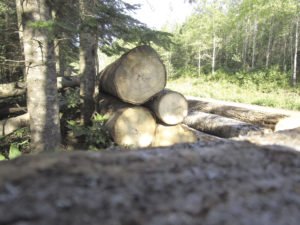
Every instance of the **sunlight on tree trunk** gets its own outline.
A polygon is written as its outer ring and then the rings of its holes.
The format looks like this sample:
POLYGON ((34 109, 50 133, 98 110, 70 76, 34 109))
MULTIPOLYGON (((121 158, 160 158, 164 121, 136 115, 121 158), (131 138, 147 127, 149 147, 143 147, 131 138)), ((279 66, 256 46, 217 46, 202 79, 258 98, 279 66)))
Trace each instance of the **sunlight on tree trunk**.
POLYGON ((54 44, 50 37, 51 37, 51 15, 49 7, 45 0, 26 0, 22 2, 22 22, 24 30, 23 34, 24 42, 24 53, 26 62, 27 76, 27 105, 30 116, 31 144, 32 150, 37 152, 49 150, 54 150, 60 146, 60 132, 59 109, 57 99, 57 90, 55 65, 54 44), (44 26, 40 26, 40 24, 44 24, 44 26))

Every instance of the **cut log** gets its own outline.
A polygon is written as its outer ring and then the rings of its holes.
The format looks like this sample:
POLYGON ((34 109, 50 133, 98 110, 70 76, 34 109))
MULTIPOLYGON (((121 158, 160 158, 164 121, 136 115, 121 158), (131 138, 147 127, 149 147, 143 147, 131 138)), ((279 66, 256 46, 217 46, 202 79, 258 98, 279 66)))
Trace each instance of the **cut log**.
POLYGON ((160 124, 159 123, 156 129, 154 139, 152 143, 153 148, 154 147, 163 146, 170 146, 175 144, 184 143, 192 143, 197 141, 197 134, 187 127, 187 126, 180 124, 173 126, 168 126, 160 124))
POLYGON ((100 91, 109 93, 119 98, 123 101, 129 103, 139 105, 144 103, 164 88, 166 84, 166 69, 155 50, 148 46, 140 46, 135 48, 123 55, 116 61, 108 66, 101 72, 100 79, 100 91))
POLYGON ((29 114, 28 113, 15 117, 0 121, 0 137, 3 136, 7 135, 20 128, 24 127, 29 126, 29 114))
POLYGON ((175 125, 181 123, 188 112, 188 104, 184 96, 181 94, 177 92, 166 89, 165 89, 153 97, 150 101, 146 103, 146 106, 150 108, 153 111, 160 121, 168 125, 175 125))
POLYGON ((93 224, 116 225, 188 225, 292 225, 299 225, 300 217, 299 194, 300 190, 299 177, 300 154, 279 146, 269 147, 262 147, 243 142, 239 143, 234 142, 206 147, 179 145, 175 147, 123 152, 99 152, 85 151, 59 152, 31 155, 0 163, 0 225, 89 225, 93 224))
POLYGON ((269 108, 250 105, 240 104, 233 104, 222 101, 213 101, 213 100, 197 98, 198 99, 188 99, 189 111, 198 111, 215 114, 223 116, 240 120, 245 122, 260 125, 272 129, 276 131, 278 130, 291 129, 300 126, 300 113, 288 111, 288 110, 266 110, 269 108), (277 111, 280 113, 275 113, 277 111), (241 107, 237 105, 243 106, 241 107))
POLYGON ((107 121, 106 126, 110 134, 115 142, 116 143, 121 146, 134 147, 148 147, 152 142, 156 128, 156 124, 155 120, 149 110, 143 107, 139 106, 130 107, 121 109, 114 113, 112 117, 107 121))
POLYGON ((27 108, 25 107, 11 106, 13 107, 9 106, 8 107, 4 107, 0 109, 0 118, 5 118, 9 115, 12 116, 10 115, 22 114, 27 113, 27 108))
POLYGON ((0 98, 5 98, 9 97, 18 96, 24 94, 26 92, 25 83, 21 82, 12 82, 14 83, 1 84, 0 87, 0 98))
POLYGON ((241 136, 245 136, 261 134, 269 132, 270 130, 251 124, 247 123, 237 120, 224 117, 217 115, 201 112, 196 111, 194 112, 190 112, 183 122, 187 125, 191 127, 200 131, 221 137, 225 138, 229 138, 241 136))
POLYGON ((100 93, 99 98, 99 108, 98 112, 109 117, 109 119, 106 124, 105 124, 109 132, 115 143, 121 146, 136 147, 145 147, 149 146, 152 142, 155 132, 156 126, 156 122, 151 112, 147 108, 140 106, 136 106, 125 103, 120 101, 116 98, 102 93, 100 93))
POLYGON ((295 129, 278 131, 271 134, 260 135, 248 137, 246 137, 238 139, 239 140, 246 140, 256 144, 263 145, 277 145, 284 146, 300 151, 300 127, 295 129))
MULTIPOLYGON (((0 84, 0 98, 5 98, 17 96, 24 94, 25 94, 26 90, 26 86, 25 82, 12 82, 14 83, 0 84)), ((60 89, 64 87, 70 87, 79 86, 80 81, 79 77, 78 77, 72 76, 74 77, 58 77, 57 80, 57 85, 58 89, 60 89)))

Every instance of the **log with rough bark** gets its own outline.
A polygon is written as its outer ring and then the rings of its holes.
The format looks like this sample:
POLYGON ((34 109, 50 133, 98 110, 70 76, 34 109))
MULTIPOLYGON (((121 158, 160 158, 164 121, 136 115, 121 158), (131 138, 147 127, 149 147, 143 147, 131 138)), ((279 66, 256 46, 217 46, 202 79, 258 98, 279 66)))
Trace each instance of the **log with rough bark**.
POLYGON ((9 97, 18 96, 24 94, 26 91, 26 87, 25 83, 21 82, 12 82, 14 83, 0 84, 0 98, 5 98, 9 97))
POLYGON ((27 113, 27 107, 16 106, 14 105, 12 106, 4 107, 0 109, 0 118, 4 118, 8 116, 9 114, 10 116, 13 115, 22 114, 27 113))
POLYGON ((116 61, 108 66, 101 72, 100 79, 100 91, 109 93, 119 98, 123 101, 133 104, 139 105, 144 103, 164 88, 166 84, 166 70, 156 51, 150 47, 143 45, 135 48, 123 55, 116 61))
POLYGON ((150 108, 155 114, 160 121, 168 125, 175 125, 181 123, 186 115, 187 115, 188 109, 188 104, 184 96, 181 94, 177 92, 166 89, 165 89, 153 97, 150 101, 146 103, 146 106, 150 108))
POLYGON ((7 135, 20 128, 27 126, 29 126, 29 114, 28 113, 15 117, 0 121, 0 137, 3 136, 7 135))
POLYGON ((154 135, 156 127, 156 122, 153 116, 150 111, 146 108, 141 106, 136 106, 124 103, 115 98, 111 96, 100 93, 99 102, 99 112, 109 117, 109 119, 105 124, 109 132, 116 144, 121 146, 136 147, 145 147, 149 146, 152 142, 154 135))
MULTIPOLYGON (((17 96, 24 94, 25 94, 26 90, 26 86, 25 82, 11 82, 13 83, 1 84, 0 85, 0 98, 5 98, 17 96)), ((64 87, 70 87, 79 86, 80 80, 80 78, 75 76, 71 76, 73 77, 58 77, 57 80, 57 85, 58 89, 60 89, 64 87)))
POLYGON ((168 126, 160 124, 158 124, 155 133, 154 139, 152 143, 153 148, 154 147, 163 146, 170 146, 175 144, 184 143, 192 143, 197 141, 197 137, 196 132, 194 132, 186 126, 181 124, 180 124, 173 126, 168 126))
POLYGON ((219 115, 240 120, 249 123, 260 125, 275 130, 275 131, 280 130, 290 129, 300 127, 300 113, 295 112, 286 110, 272 109, 258 106, 242 104, 232 103, 207 99, 197 98, 189 98, 188 101, 189 107, 189 111, 200 111, 219 115))
POLYGON ((284 146, 295 149, 295 150, 300 151, 300 128, 294 128, 296 129, 278 131, 271 134, 257 135, 249 137, 245 137, 237 139, 239 140, 246 140, 253 143, 261 145, 277 145, 284 146))
POLYGON ((247 123, 237 120, 224 117, 217 115, 201 112, 195 111, 189 113, 185 118, 183 122, 184 123, 189 126, 200 131, 221 137, 225 138, 229 138, 241 136, 245 136, 261 134, 268 132, 270 130, 251 124, 247 123))
POLYGON ((136 224, 151 225, 197 225, 201 224, 214 225, 284 225, 299 225, 300 217, 299 197, 300 187, 299 181, 300 153, 280 146, 266 146, 262 147, 243 142, 219 143, 206 147, 194 145, 177 145, 172 147, 121 152, 120 151, 100 152, 85 151, 59 152, 31 155, 0 163, 0 225, 42 225, 125 224, 132 225, 136 224))

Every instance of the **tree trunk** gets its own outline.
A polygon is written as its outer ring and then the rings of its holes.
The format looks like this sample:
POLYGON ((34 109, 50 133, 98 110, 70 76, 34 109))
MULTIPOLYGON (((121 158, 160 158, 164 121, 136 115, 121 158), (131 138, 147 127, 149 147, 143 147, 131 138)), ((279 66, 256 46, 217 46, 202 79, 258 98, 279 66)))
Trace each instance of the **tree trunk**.
POLYGON ((206 133, 225 138, 229 138, 242 136, 246 136, 258 134, 263 134, 266 130, 256 125, 246 123, 241 121, 212 114, 196 111, 195 111, 188 114, 188 115, 184 120, 184 124, 185 124, 193 128, 206 133))
POLYGON ((267 70, 269 66, 270 57, 271 53, 271 49, 273 36, 273 23, 271 20, 271 23, 269 33, 268 42, 266 55, 266 59, 265 66, 267 70))
MULTIPOLYGON (((18 31, 20 47, 22 55, 22 59, 24 60, 24 47, 23 32, 24 28, 23 30, 22 17, 22 5, 23 0, 16 0, 16 11, 17 17, 18 31)), ((26 80, 26 68, 24 67, 23 66, 22 71, 24 78, 25 82, 26 80)))
POLYGON ((91 117, 94 112, 95 108, 94 96, 96 73, 96 65, 97 43, 97 39, 96 30, 92 30, 90 22, 91 18, 93 14, 94 7, 91 1, 80 0, 80 15, 81 19, 80 40, 80 63, 79 61, 80 67, 81 82, 80 87, 80 95, 83 100, 81 110, 81 114, 82 120, 84 125, 91 125, 91 117))
POLYGON ((245 28, 245 35, 244 33, 245 37, 243 43, 242 59, 243 61, 243 69, 246 69, 247 57, 248 44, 249 38, 248 30, 249 18, 247 18, 247 22, 245 28))
POLYGON ((286 35, 284 38, 284 43, 283 56, 282 67, 285 74, 287 70, 287 62, 286 58, 287 52, 287 41, 288 37, 286 35))
POLYGON ((198 51, 198 75, 200 78, 201 72, 201 50, 199 46, 198 51))
POLYGON ((213 46, 212 61, 212 75, 216 74, 215 73, 215 68, 216 54, 216 40, 215 31, 213 34, 213 46))
POLYGON ((142 104, 149 100, 153 96, 162 90, 166 84, 166 69, 155 50, 148 46, 140 46, 135 48, 123 55, 116 61, 105 68, 101 73, 100 90, 111 94, 121 99, 126 102, 138 105, 142 104))
POLYGON ((168 126, 160 124, 158 124, 155 133, 154 138, 152 144, 153 147, 166 146, 170 146, 175 144, 184 143, 193 143, 197 141, 197 136, 195 132, 194 132, 186 126, 181 124, 179 124, 175 126, 168 126))
POLYGON ((150 111, 144 107, 139 106, 135 106, 121 102, 116 98, 101 93, 99 103, 99 112, 109 117, 109 119, 106 124, 108 130, 115 143, 121 146, 134 147, 145 147, 149 146, 152 142, 154 135, 156 127, 156 122, 150 111))
POLYGON ((262 107, 257 107, 260 109, 252 109, 244 107, 235 106, 227 104, 218 103, 203 99, 199 99, 195 100, 188 100, 189 107, 189 111, 200 111, 219 115, 240 120, 249 123, 251 123, 266 127, 276 131, 276 130, 291 129, 295 127, 298 123, 298 119, 300 115, 297 113, 292 114, 286 113, 278 113, 273 110, 274 112, 269 112, 261 110, 262 107))
POLYGON ((0 137, 5 136, 11 133, 20 128, 24 127, 29 126, 29 114, 28 113, 15 117, 0 121, 0 137))
POLYGON ((181 123, 186 115, 187 115, 188 109, 188 104, 184 96, 181 94, 177 92, 166 89, 165 89, 159 93, 155 96, 148 102, 147 101, 146 106, 150 108, 153 113, 164 123, 169 125, 173 125, 181 123))
POLYGON ((59 110, 57 98, 57 92, 56 77, 54 53, 54 45, 52 40, 50 39, 51 35, 50 30, 46 28, 36 28, 30 24, 42 22, 46 23, 51 20, 51 13, 46 1, 47 0, 24 0, 22 6, 22 15, 24 46, 24 52, 27 70, 27 100, 28 110, 30 117, 31 142, 32 150, 37 152, 47 150, 54 150, 60 146, 60 131, 59 110))
MULTIPOLYGON (((0 99, 5 98, 17 96, 24 94, 26 91, 26 84, 23 82, 11 82, 13 83, 1 84, 0 85, 0 99)), ((58 77, 57 80, 57 88, 60 89, 64 87, 72 87, 79 86, 80 82, 78 77, 74 76, 72 77, 58 77)))
POLYGON ((258 26, 256 17, 254 22, 253 29, 253 35, 252 50, 252 55, 251 68, 254 69, 255 67, 255 63, 256 47, 256 39, 258 30, 257 26, 258 26))
POLYGON ((294 56, 293 71, 292 79, 292 83, 293 87, 296 87, 297 81, 297 59, 298 47, 299 25, 299 18, 297 17, 296 21, 295 38, 294 56))

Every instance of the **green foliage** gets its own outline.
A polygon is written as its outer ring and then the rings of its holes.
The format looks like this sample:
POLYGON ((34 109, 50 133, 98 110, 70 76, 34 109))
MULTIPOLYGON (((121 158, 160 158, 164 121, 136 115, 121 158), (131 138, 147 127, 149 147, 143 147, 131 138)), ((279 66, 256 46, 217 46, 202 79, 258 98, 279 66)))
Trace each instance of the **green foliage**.
POLYGON ((6 160, 6 157, 2 154, 0 154, 0 161, 6 160))
POLYGON ((300 88, 290 88, 288 85, 289 80, 288 75, 275 69, 260 71, 252 71, 251 73, 241 72, 229 74, 221 70, 217 71, 214 76, 201 74, 201 76, 193 76, 189 73, 184 77, 169 80, 167 87, 178 91, 188 96, 195 96, 240 102, 287 109, 296 110, 300 110, 300 88), (269 83, 264 81, 269 79, 269 83))
POLYGON ((63 99, 64 102, 65 100, 68 109, 71 109, 78 108, 80 104, 80 95, 79 91, 80 92, 79 88, 74 88, 76 89, 70 88, 68 88, 65 93, 63 99))
POLYGON ((20 148, 20 146, 28 143, 26 140, 25 142, 19 143, 15 143, 11 144, 9 151, 8 157, 9 159, 13 159, 18 157, 22 155, 22 154, 19 148, 20 148))
POLYGON ((97 150, 109 147, 112 143, 110 137, 106 128, 105 127, 105 122, 109 119, 105 116, 96 113, 93 117, 92 122, 92 126, 86 127, 79 123, 73 120, 68 121, 68 125, 67 126, 72 132, 75 137, 80 137, 84 139, 85 140, 85 144, 89 149, 93 150, 97 150))

